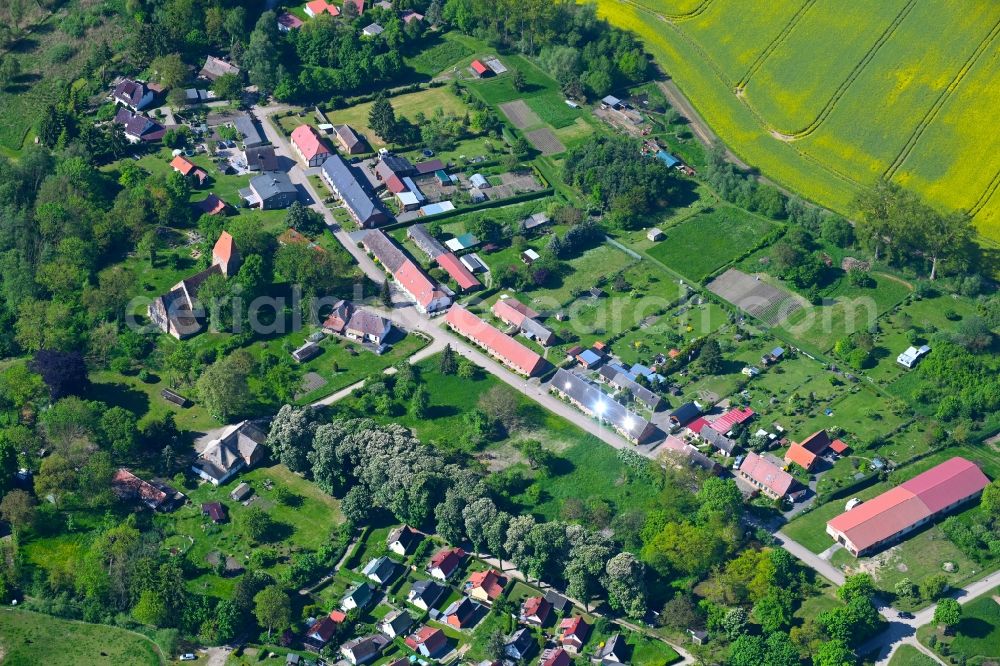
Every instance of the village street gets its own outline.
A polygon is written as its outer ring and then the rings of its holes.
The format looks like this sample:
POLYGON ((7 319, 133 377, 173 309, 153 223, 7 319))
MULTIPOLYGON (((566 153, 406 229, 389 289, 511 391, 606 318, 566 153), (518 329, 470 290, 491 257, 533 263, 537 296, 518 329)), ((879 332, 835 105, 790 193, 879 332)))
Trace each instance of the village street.
MULTIPOLYGON (((581 418, 581 413, 570 405, 552 395, 536 380, 526 379, 514 373, 463 339, 447 330, 440 320, 422 315, 399 294, 394 292, 393 310, 387 311, 377 308, 371 308, 404 330, 421 332, 430 338, 431 344, 415 354, 410 360, 416 362, 442 350, 448 343, 459 353, 524 395, 534 400, 547 409, 575 424, 616 449, 635 448, 613 431, 588 418, 581 418)), ((257 113, 268 139, 274 145, 276 154, 295 163, 288 173, 291 181, 304 189, 312 201, 311 207, 324 216, 329 230, 352 256, 368 278, 378 285, 387 278, 364 250, 358 247, 347 231, 341 228, 308 177, 319 169, 303 169, 295 158, 288 141, 269 120, 269 115, 284 110, 284 106, 276 105, 257 109, 257 113)), ((318 401, 316 405, 328 405, 348 395, 360 383, 318 401)), ((653 457, 650 450, 642 450, 649 457, 653 457)))

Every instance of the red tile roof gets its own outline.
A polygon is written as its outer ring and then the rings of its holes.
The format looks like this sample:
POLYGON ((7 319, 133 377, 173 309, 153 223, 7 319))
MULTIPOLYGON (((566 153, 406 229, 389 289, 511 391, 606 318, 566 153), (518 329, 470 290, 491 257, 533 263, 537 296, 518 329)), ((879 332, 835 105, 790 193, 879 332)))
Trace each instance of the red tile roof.
POLYGON ((439 551, 432 556, 429 568, 440 568, 445 575, 449 575, 457 568, 465 554, 464 550, 460 548, 446 548, 439 551))
POLYGON ((525 600, 522 607, 522 615, 526 618, 536 617, 542 624, 546 620, 552 608, 552 604, 542 596, 531 597, 525 600))
POLYGON ((442 170, 446 168, 446 166, 439 158, 427 161, 418 163, 414 165, 416 172, 421 175, 432 173, 438 170, 442 170))
POLYGON ((447 321, 457 332, 471 339, 507 364, 513 367, 523 374, 533 376, 545 365, 545 361, 541 356, 489 324, 456 303, 448 310, 447 321))
POLYGON ((188 176, 196 167, 193 163, 188 160, 182 155, 176 155, 169 164, 174 170, 180 172, 183 176, 188 176))
POLYGON ((386 185, 389 190, 395 194, 398 194, 405 191, 408 191, 408 187, 397 175, 393 174, 386 180, 386 185))
POLYGON ((213 249, 213 258, 216 258, 223 263, 229 263, 235 249, 235 243, 233 238, 227 231, 222 231, 213 249))
POLYGON ((487 71, 491 71, 487 66, 477 59, 472 61, 471 66, 474 71, 478 74, 481 75, 487 72, 487 71))
POLYGON ((961 457, 955 457, 864 503, 828 521, 828 526, 845 535, 859 552, 886 540, 922 520, 930 517, 946 508, 973 497, 989 484, 989 480, 975 464, 961 457))
POLYGON ((492 313, 503 321, 514 326, 520 327, 525 320, 531 318, 535 318, 539 316, 537 312, 513 298, 498 299, 492 306, 492 313))
POLYGON ((420 645, 424 645, 427 653, 432 655, 437 653, 440 649, 444 647, 447 641, 447 637, 442 630, 428 625, 425 625, 416 632, 405 639, 405 644, 413 650, 417 650, 420 645))
POLYGON ((329 154, 330 150, 324 143, 314 129, 308 125, 300 125, 292 132, 291 137, 292 142, 307 161, 311 160, 318 155, 323 154, 329 154))
POLYGON ((840 455, 846 452, 850 447, 846 443, 839 439, 835 439, 830 443, 830 447, 836 454, 840 455))
POLYGON ((450 251, 436 257, 437 264, 449 274, 463 291, 467 291, 481 287, 482 285, 458 258, 450 251))
MULTIPOLYGON (((277 20, 279 24, 287 29, 298 29, 304 24, 298 17, 288 12, 284 12, 278 16, 277 20)), ((322 2, 325 0, 315 0, 318 2, 322 2)), ((337 8, 330 6, 335 10, 337 8)))
POLYGON ((572 660, 568 653, 563 648, 558 648, 553 650, 552 650, 543 656, 542 666, 569 666, 572 664, 572 660))
POLYGON ((789 491, 794 483, 794 478, 776 465, 754 452, 749 452, 741 466, 739 472, 760 484, 780 497, 784 497, 789 491))
POLYGON ((221 213, 226 209, 227 204, 213 193, 211 193, 207 198, 196 204, 197 208, 205 214, 214 215, 221 213))
POLYGON ((818 456, 802 446, 796 443, 792 443, 786 452, 784 458, 786 463, 790 463, 794 462, 806 470, 810 470, 815 463, 818 456))
POLYGON ((754 410, 747 408, 736 408, 727 412, 712 422, 711 421, 710 428, 724 434, 730 431, 734 425, 741 424, 751 419, 755 414, 754 410))
POLYGON ((581 643, 586 640, 590 627, 585 621, 581 615, 575 617, 563 619, 560 625, 561 634, 563 640, 570 639, 581 643))
POLYGON ((485 593, 490 600, 494 600, 502 594, 507 581, 500 573, 495 570, 492 569, 473 573, 468 579, 471 589, 482 588, 485 593))
MULTIPOLYGON (((317 16, 321 13, 326 12, 335 17, 340 15, 340 10, 335 6, 326 2, 326 0, 313 0, 306 5, 315 16, 317 16)), ((301 26, 301 20, 298 26, 290 26, 293 27, 297 27, 301 26)))
POLYGON ((329 641, 335 633, 338 625, 346 619, 346 615, 339 611, 332 611, 328 616, 318 619, 308 630, 307 635, 315 638, 325 643, 329 641))
POLYGON ((392 275, 420 305, 426 308, 433 300, 444 295, 431 279, 413 261, 406 259, 400 267, 392 275))
POLYGON ((165 492, 133 474, 124 468, 120 468, 114 475, 112 479, 112 485, 119 494, 133 494, 143 501, 158 505, 162 503, 167 497, 165 492))
POLYGON ((702 428, 706 425, 710 425, 707 419, 703 416, 696 419, 687 425, 686 428, 692 432, 698 434, 700 433, 702 428))

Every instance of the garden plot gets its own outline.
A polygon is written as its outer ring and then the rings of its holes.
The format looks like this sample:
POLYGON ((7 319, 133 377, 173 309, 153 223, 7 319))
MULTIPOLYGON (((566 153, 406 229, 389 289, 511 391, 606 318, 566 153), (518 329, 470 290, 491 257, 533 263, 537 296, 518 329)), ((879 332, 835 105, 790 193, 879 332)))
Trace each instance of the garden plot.
POLYGON ((541 119, 527 104, 523 99, 500 104, 499 108, 515 127, 522 130, 526 128, 539 125, 542 123, 541 119))
POLYGON ((735 269, 730 269, 707 285, 709 290, 747 313, 771 326, 777 325, 787 319, 790 315, 804 306, 804 299, 790 292, 763 281, 759 278, 735 269))
POLYGON ((550 128, 542 128, 525 133, 525 136, 532 146, 538 150, 544 155, 552 155, 560 153, 566 150, 565 146, 561 143, 550 128))

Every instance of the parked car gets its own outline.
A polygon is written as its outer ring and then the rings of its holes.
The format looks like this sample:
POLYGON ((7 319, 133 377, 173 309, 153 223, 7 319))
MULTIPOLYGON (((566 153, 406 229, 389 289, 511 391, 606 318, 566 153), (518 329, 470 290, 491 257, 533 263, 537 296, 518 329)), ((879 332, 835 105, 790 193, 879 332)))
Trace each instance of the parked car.
POLYGON ((196 655, 192 653, 184 653, 186 654, 182 654, 179 658, 180 661, 192 661, 197 659, 196 655))

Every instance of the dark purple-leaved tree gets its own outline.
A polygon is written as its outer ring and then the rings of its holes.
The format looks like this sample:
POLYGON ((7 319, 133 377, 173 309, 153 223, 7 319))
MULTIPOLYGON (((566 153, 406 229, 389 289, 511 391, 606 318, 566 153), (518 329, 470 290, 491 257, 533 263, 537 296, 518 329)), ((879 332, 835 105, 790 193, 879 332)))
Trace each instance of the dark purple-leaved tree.
POLYGON ((50 399, 54 401, 69 395, 80 395, 89 385, 86 366, 83 356, 78 352, 66 352, 42 349, 37 352, 29 365, 29 369, 41 375, 50 393, 50 399))

